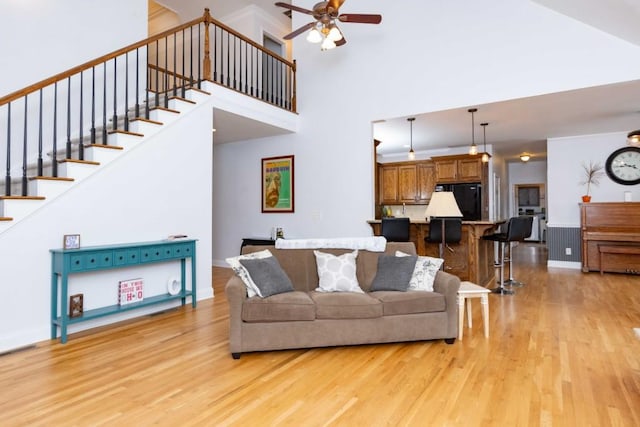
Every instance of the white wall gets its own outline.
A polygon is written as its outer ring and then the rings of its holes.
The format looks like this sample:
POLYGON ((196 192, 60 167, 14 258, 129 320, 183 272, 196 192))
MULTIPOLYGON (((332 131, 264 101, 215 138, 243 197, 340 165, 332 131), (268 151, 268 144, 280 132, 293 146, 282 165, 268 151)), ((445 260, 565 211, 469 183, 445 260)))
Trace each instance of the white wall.
MULTIPOLYGON (((181 115, 182 119, 164 127, 163 131, 138 143, 125 155, 111 162, 44 207, 0 235, 0 246, 2 297, 0 301, 0 351, 48 339, 50 331, 50 249, 61 247, 63 234, 80 234, 82 246, 161 240, 172 234, 185 234, 196 240, 198 299, 212 297, 211 276, 211 242, 212 142, 211 138, 212 116, 210 102, 181 115)), ((166 292, 167 279, 179 273, 179 263, 173 263, 78 275, 70 280, 70 291, 84 293, 85 310, 116 303, 117 281, 141 277, 145 280, 145 291, 149 295, 166 292)), ((71 332, 159 310, 162 305, 80 324, 71 328, 71 332)))
MULTIPOLYGON (((288 237, 367 236, 372 232, 365 221, 373 216, 373 151, 371 121, 386 117, 401 117, 420 111, 434 111, 640 78, 640 48, 525 0, 505 0, 446 2, 406 1, 401 6, 384 0, 372 0, 365 3, 347 3, 359 12, 375 12, 384 15, 381 25, 341 24, 348 44, 335 50, 323 52, 300 37, 294 39, 294 56, 298 64, 298 108, 300 115, 300 128, 297 134, 231 144, 215 148, 214 259, 219 260, 237 253, 242 237, 256 235, 268 236, 272 225, 283 225, 288 237), (295 154, 295 214, 260 214, 260 159, 265 156, 295 154)), ((294 13, 293 28, 306 24, 308 17, 294 13)), ((303 7, 313 7, 314 0, 295 3, 303 7)))
POLYGON ((9 0, 0 2, 0 40, 2 40, 2 53, 0 57, 0 67, 2 74, 0 81, 0 96, 6 95, 21 88, 145 38, 147 34, 147 0, 116 0, 105 2, 81 0, 9 0))
MULTIPOLYGON (((586 186, 580 184, 584 179, 584 172, 582 164, 589 165, 590 161, 597 162, 604 166, 607 158, 614 151, 626 145, 626 132, 612 133, 549 139, 547 144, 548 166, 547 178, 549 183, 548 195, 548 220, 549 226, 562 227, 580 227, 579 206, 582 195, 586 194, 586 186)), ((591 186, 592 202, 615 202, 624 201, 624 191, 631 191, 633 201, 640 201, 640 185, 628 186, 615 183, 605 175, 601 177, 599 186, 591 186)))

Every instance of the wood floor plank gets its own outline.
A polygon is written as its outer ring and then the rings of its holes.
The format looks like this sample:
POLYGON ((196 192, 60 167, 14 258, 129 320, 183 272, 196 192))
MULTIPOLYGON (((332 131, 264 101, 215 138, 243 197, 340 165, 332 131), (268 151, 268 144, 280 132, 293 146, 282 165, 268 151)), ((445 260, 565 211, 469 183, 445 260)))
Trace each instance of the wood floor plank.
POLYGON ((632 330, 640 325, 640 276, 590 273, 546 267, 546 251, 542 245, 527 243, 514 250, 514 276, 527 284, 511 296, 490 295, 490 337, 483 336, 480 304, 473 302, 473 328, 465 330, 464 339, 451 346, 439 341, 315 349, 304 349, 244 354, 240 360, 231 359, 228 348, 228 308, 223 289, 231 270, 213 268, 214 299, 199 302, 197 310, 187 306, 151 316, 70 335, 67 345, 48 340, 26 350, 0 356, 0 410, 3 426, 120 426, 125 425, 206 426, 412 426, 435 425, 468 426, 640 426, 640 341, 632 330))

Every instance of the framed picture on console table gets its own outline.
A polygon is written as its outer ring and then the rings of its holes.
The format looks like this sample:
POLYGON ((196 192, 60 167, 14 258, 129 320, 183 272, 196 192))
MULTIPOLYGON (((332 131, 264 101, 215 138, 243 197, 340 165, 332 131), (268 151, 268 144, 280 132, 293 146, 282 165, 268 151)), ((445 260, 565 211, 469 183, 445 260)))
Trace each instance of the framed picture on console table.
POLYGON ((294 213, 294 155, 285 156, 264 158, 262 160, 262 189, 261 193, 263 213, 294 213))

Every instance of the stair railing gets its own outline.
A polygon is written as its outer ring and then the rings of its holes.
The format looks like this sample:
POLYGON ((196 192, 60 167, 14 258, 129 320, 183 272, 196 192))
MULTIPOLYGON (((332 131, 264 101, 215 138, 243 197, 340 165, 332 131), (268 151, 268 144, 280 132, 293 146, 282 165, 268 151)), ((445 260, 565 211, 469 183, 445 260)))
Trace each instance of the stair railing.
POLYGON ((133 119, 149 119, 149 112, 155 108, 167 108, 171 97, 185 97, 186 90, 192 88, 201 89, 201 83, 207 80, 289 111, 296 112, 296 64, 272 52, 211 17, 209 9, 205 9, 203 16, 174 28, 92 60, 0 98, 0 165, 5 165, 4 198, 18 193, 23 197, 29 197, 28 182, 30 177, 58 178, 58 163, 66 161, 84 161, 84 147, 91 145, 107 145, 108 133, 127 132, 133 119))

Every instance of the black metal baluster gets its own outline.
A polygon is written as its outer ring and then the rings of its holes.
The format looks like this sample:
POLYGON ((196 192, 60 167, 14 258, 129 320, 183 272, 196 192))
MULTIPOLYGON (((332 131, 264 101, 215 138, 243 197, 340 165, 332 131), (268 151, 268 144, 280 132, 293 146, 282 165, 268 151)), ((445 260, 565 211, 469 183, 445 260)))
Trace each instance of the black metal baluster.
POLYGON ((57 88, 58 82, 54 83, 53 120, 53 140, 52 163, 52 177, 58 177, 57 151, 57 88))
POLYGON ((117 58, 118 57, 114 58, 114 69, 113 84, 114 82, 113 89, 113 115, 112 120, 113 124, 112 126, 112 130, 117 130, 117 124, 118 120, 117 115, 117 58))
POLYGON ((139 93, 139 48, 137 48, 136 51, 136 60, 135 83, 135 109, 134 114, 135 112, 135 118, 139 118, 140 116, 139 93))
POLYGON ((248 68, 249 58, 249 50, 250 46, 249 44, 245 44, 245 56, 244 54, 245 60, 245 67, 244 71, 245 77, 244 84, 245 82, 244 89, 244 93, 248 94, 248 87, 249 72, 248 68))
POLYGON ((103 112, 102 110, 103 115, 102 138, 102 144, 105 145, 107 144, 107 64, 105 61, 103 64, 103 112))
POLYGON ((174 41, 173 46, 173 75, 174 79, 173 84, 173 96, 176 97, 177 95, 177 36, 174 32, 173 37, 174 41))
POLYGON ((79 160, 84 160, 84 154, 83 131, 83 73, 81 70, 80 75, 80 89, 79 112, 79 142, 78 144, 79 154, 78 156, 79 160))
POLYGON ((227 74, 226 87, 230 87, 230 34, 227 30, 227 40, 226 44, 227 48, 227 74))
POLYGON ((193 47, 193 27, 194 26, 190 27, 190 56, 189 54, 190 63, 189 68, 190 66, 189 83, 189 87, 193 87, 193 60, 194 56, 193 47))
POLYGON ((42 136, 43 128, 43 98, 42 87, 39 91, 39 122, 38 129, 39 127, 38 136, 38 148, 37 171, 37 176, 43 176, 43 161, 42 157, 43 145, 43 134, 42 136))
POLYGON ((7 105, 7 135, 6 158, 6 165, 5 188, 5 195, 10 197, 11 193, 11 172, 10 174, 11 166, 11 101, 7 105))
POLYGON ((95 146, 96 142, 96 138, 95 119, 95 67, 92 67, 92 83, 91 106, 91 122, 90 139, 90 143, 95 146))
POLYGON ((163 78, 164 85, 163 89, 164 95, 164 107, 167 108, 168 106, 168 93, 169 89, 168 84, 169 86, 168 61, 168 37, 165 37, 165 65, 163 73, 164 75, 164 80, 163 78))
MULTIPOLYGON (((201 32, 199 27, 198 30, 198 44, 197 42, 198 50, 198 60, 197 62, 198 66, 197 79, 198 84, 197 86, 200 90, 201 86, 202 76, 201 71, 202 63, 201 52, 203 49, 203 47, 201 43, 201 32)), ((207 28, 208 27, 204 26, 203 27, 206 32, 207 28)), ((215 34, 215 27, 214 29, 214 36, 215 34)), ((215 56, 214 59, 215 61, 215 56)))
POLYGON ((237 84, 236 86, 237 81, 236 74, 236 66, 237 58, 238 58, 236 49, 237 43, 237 38, 234 34, 233 39, 233 54, 234 52, 233 59, 233 88, 237 90, 237 84))
POLYGON ((183 29, 182 32, 182 73, 181 78, 182 82, 181 87, 181 97, 185 99, 185 91, 186 79, 185 79, 187 75, 185 68, 185 29, 183 29))
POLYGON ((155 107, 159 106, 159 78, 160 80, 159 71, 159 65, 160 61, 159 56, 159 41, 160 40, 156 41, 156 66, 155 71, 156 69, 155 90, 155 107))
POLYGON ((129 111, 128 104, 129 80, 129 68, 128 51, 125 55, 125 69, 124 71, 125 75, 124 80, 125 78, 125 88, 124 111, 124 130, 127 131, 129 130, 129 120, 128 115, 129 111))
POLYGON ((72 159, 71 148, 71 76, 69 76, 67 80, 68 87, 67 94, 67 131, 66 152, 66 159, 72 159))
POLYGON ((145 119, 149 119, 149 92, 151 89, 151 78, 152 70, 149 66, 150 62, 149 53, 149 45, 147 45, 146 52, 146 71, 145 73, 146 77, 145 100, 145 116, 144 114, 145 119))
POLYGON ((28 196, 27 189, 27 183, 28 185, 27 177, 27 149, 28 137, 27 133, 28 127, 28 95, 25 95, 24 112, 24 131, 23 148, 22 176, 22 183, 21 196, 28 196))

